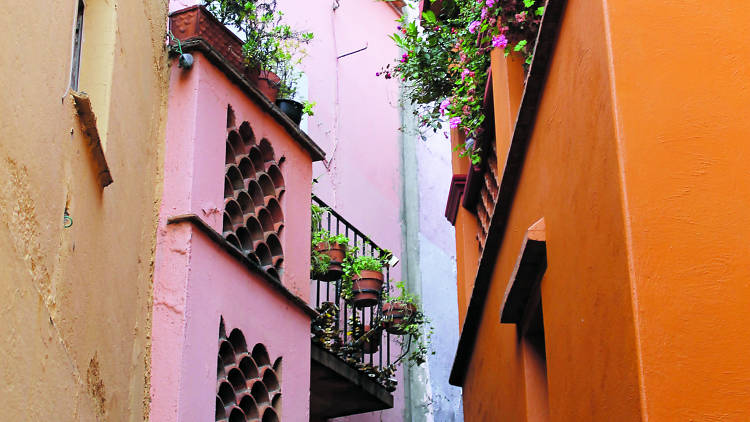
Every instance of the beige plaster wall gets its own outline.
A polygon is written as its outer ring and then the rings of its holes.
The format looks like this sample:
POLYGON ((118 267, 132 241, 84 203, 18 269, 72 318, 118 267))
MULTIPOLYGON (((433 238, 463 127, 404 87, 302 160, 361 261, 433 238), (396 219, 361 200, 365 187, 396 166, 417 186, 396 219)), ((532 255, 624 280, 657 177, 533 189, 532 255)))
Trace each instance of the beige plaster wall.
MULTIPOLYGON (((115 183, 103 189, 98 185, 95 167, 68 92, 71 46, 76 0, 49 1, 33 0, 0 15, 0 26, 4 29, 0 41, 0 91, 4 94, 0 106, 0 315, 0 380, 0 406, 3 420, 144 420, 148 411, 151 286, 157 214, 161 189, 167 78, 165 40, 167 1, 105 2, 115 9, 114 51, 97 51, 93 54, 113 55, 108 104, 98 104, 92 95, 94 110, 111 109, 108 121, 106 156, 115 183), (67 206, 74 226, 63 229, 63 216, 67 206)), ((87 41, 96 37, 91 31, 85 34, 87 41)))

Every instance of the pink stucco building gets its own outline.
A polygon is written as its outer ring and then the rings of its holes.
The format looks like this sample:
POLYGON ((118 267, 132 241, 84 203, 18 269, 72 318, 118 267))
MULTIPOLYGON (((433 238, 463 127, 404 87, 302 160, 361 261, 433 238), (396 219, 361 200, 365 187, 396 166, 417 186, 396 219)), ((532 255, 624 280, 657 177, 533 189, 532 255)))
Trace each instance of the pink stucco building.
MULTIPOLYGON (((350 55, 349 71, 341 70, 339 48, 324 52, 331 42, 346 44, 334 26, 328 30, 324 25, 330 10, 317 17, 315 8, 304 8, 313 15, 298 27, 317 33, 306 68, 309 97, 319 103, 315 117, 301 130, 253 85, 236 53, 242 49, 239 40, 198 5, 172 1, 170 27, 183 52, 192 55, 193 65, 181 67, 176 53, 171 60, 163 192, 156 245, 152 332, 151 421, 227 420, 302 421, 357 414, 356 420, 401 420, 404 409, 404 390, 385 388, 356 367, 311 342, 311 322, 321 301, 340 300, 333 284, 310 281, 310 204, 312 179, 323 174, 316 193, 336 211, 332 215, 341 229, 358 233, 359 241, 367 238, 401 256, 400 209, 400 168, 398 84, 388 83, 385 90, 370 90, 352 71, 382 63, 396 51, 385 35, 398 15, 392 6, 381 3, 338 11, 345 32, 360 19, 370 23, 356 32, 375 30, 379 37, 363 44, 378 55, 350 55), (325 78, 327 72, 341 72, 336 78, 325 78)), ((401 353, 395 340, 384 333, 381 351, 357 358, 376 366, 386 366, 401 353)), ((375 321, 375 308, 357 311, 365 321, 375 321)), ((386 281, 401 279, 399 266, 388 269, 386 281)), ((284 6, 292 23, 302 16, 284 6)), ((405 382, 400 370, 394 376, 400 387, 405 382)))
MULTIPOLYGON (((189 70, 172 65, 169 96, 163 202, 161 206, 155 266, 152 347, 151 420, 220 420, 222 411, 231 420, 235 404, 250 418, 256 414, 266 420, 304 420, 309 416, 310 319, 315 313, 302 298, 309 296, 309 252, 297 246, 309 244, 311 162, 322 158, 322 151, 272 104, 235 73, 229 63, 216 54, 209 41, 197 38, 182 47, 190 50, 196 62, 189 70)), ((179 24, 187 25, 201 13, 185 14, 179 24)))

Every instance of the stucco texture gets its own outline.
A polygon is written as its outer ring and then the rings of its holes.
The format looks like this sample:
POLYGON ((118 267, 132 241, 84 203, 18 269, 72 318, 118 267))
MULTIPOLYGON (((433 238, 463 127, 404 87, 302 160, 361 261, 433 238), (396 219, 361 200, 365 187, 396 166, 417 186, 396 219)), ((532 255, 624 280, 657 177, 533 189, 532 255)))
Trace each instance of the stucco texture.
MULTIPOLYGON (((652 3, 612 0, 585 2, 572 0, 568 3, 500 252, 464 387, 465 412, 468 420, 490 420, 501 413, 506 420, 527 420, 530 403, 515 325, 498 324, 498 312, 527 227, 543 216, 546 223, 547 269, 541 283, 546 345, 549 420, 673 421, 694 420, 741 421, 747 419, 750 366, 745 323, 750 303, 747 228, 739 222, 747 215, 748 133, 750 43, 741 29, 749 17, 744 4, 736 0, 723 5, 720 12, 709 4, 697 1, 652 3)), ((503 113, 496 113, 499 161, 504 162, 501 131, 510 126, 503 113)), ((495 92, 510 92, 496 78, 506 61, 493 56, 495 92)))
MULTIPOLYGON (((499 416, 508 421, 536 420, 527 409, 539 406, 528 397, 524 364, 524 352, 514 324, 500 324, 499 314, 507 284, 516 265, 526 230, 542 217, 546 221, 547 269, 541 284, 547 363, 548 397, 551 420, 632 421, 640 419, 638 360, 631 297, 622 199, 618 186, 619 168, 603 8, 601 4, 570 1, 564 18, 522 173, 495 268, 476 343, 464 384, 464 409, 466 420, 497 420, 499 416)), ((505 163, 508 135, 516 112, 509 113, 520 98, 511 90, 509 95, 495 97, 499 163, 505 163)), ((516 77, 518 64, 496 52, 493 56, 493 90, 508 92, 508 84, 516 77)))
POLYGON ((105 154, 115 183, 103 189, 98 183, 96 168, 67 90, 70 79, 71 47, 76 1, 51 2, 33 1, 6 11, 0 19, 3 28, 0 88, 5 98, 0 104, 2 138, 0 154, 0 302, 4 318, 0 328, 0 352, 4 357, 0 370, 4 381, 0 391, 3 420, 145 420, 148 397, 152 265, 160 188, 166 93, 166 52, 164 46, 166 3, 160 1, 122 2, 117 5, 116 24, 109 29, 115 33, 114 65, 110 81, 111 101, 117 104, 116 113, 110 115, 105 154), (63 216, 66 206, 74 224, 63 229, 63 216))
POLYGON ((213 230, 221 233, 224 207, 225 149, 227 137, 228 111, 231 107, 235 127, 248 121, 258 145, 264 138, 270 143, 283 174, 285 190, 281 200, 284 222, 281 240, 284 251, 284 270, 281 277, 282 285, 305 301, 309 296, 309 278, 310 206, 312 161, 310 154, 245 92, 199 51, 194 50, 195 65, 189 69, 179 68, 175 57, 171 67, 165 159, 164 195, 160 212, 154 283, 152 385, 151 420, 160 422, 206 420, 215 416, 219 322, 223 316, 228 333, 235 328, 242 330, 249 347, 261 342, 267 349, 272 360, 283 357, 282 404, 279 408, 284 420, 304 420, 309 417, 310 354, 310 318, 303 309, 285 297, 257 272, 250 270, 192 223, 168 224, 169 218, 184 214, 194 214, 213 230))
POLYGON ((650 420, 704 420, 743 421, 750 415, 750 340, 746 327, 750 305, 749 227, 742 223, 748 215, 750 132, 750 42, 745 29, 750 16, 746 2, 735 0, 723 3, 720 10, 710 3, 695 1, 649 3, 609 0, 604 2, 610 26, 613 87, 617 95, 616 121, 621 164, 621 180, 628 213, 626 220, 632 251, 632 277, 643 362, 644 408, 650 420))

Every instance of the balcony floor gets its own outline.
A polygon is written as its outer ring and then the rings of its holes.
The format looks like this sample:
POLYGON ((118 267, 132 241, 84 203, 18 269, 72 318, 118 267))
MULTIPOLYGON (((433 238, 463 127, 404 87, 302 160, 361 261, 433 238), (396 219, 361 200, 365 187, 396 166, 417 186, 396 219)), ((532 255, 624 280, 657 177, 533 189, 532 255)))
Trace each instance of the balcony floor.
POLYGON ((386 409, 393 407, 393 396, 382 386, 348 365, 335 355, 315 344, 311 345, 311 355, 310 414, 312 420, 319 420, 386 409))

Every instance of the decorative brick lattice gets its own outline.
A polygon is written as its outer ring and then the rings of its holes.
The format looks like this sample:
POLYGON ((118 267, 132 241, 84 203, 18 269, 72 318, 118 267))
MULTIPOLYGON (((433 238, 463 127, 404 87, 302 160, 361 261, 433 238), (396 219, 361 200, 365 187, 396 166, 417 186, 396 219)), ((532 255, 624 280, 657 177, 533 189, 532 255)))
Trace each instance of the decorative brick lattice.
POLYGON ((243 333, 238 329, 232 330, 228 337, 226 334, 223 318, 220 325, 217 371, 216 422, 277 422, 281 420, 281 389, 280 382, 282 358, 277 358, 272 366, 265 345, 258 343, 249 353, 243 333))
POLYGON ((492 215, 493 215, 499 193, 499 186, 497 170, 497 161, 494 143, 494 139, 492 142, 488 142, 486 158, 487 161, 483 175, 483 183, 481 187, 475 209, 480 231, 477 236, 480 258, 484 248, 489 228, 492 215))
POLYGON ((261 266, 265 271, 277 278, 281 278, 283 266, 283 253, 281 239, 284 222, 284 217, 280 202, 285 191, 284 179, 280 167, 276 161, 273 148, 266 138, 257 143, 252 129, 249 123, 245 121, 236 129, 234 122, 234 116, 230 107, 227 122, 227 135, 225 160, 226 170, 224 185, 224 194, 223 235, 227 241, 243 252, 244 255, 261 266))

